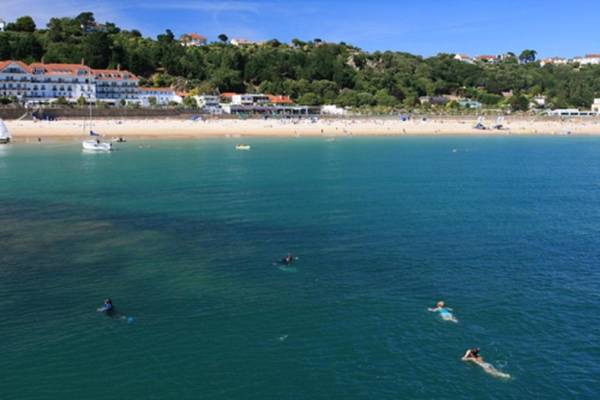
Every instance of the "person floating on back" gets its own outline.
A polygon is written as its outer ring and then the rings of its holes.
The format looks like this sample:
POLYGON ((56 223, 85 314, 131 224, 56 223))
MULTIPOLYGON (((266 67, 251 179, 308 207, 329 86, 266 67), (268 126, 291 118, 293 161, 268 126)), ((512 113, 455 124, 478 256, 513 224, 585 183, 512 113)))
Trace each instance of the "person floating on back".
POLYGON ((501 372, 496 369, 489 363, 485 362, 483 358, 480 354, 480 348, 473 348, 467 350, 465 354, 462 358, 463 361, 470 361, 482 367, 485 372, 495 377, 507 379, 511 377, 509 374, 501 372))
POLYGON ((445 307, 445 305, 444 301, 438 301, 435 308, 429 308, 428 310, 432 312, 438 312, 440 316, 443 320, 452 322, 457 323, 458 321, 453 315, 451 312, 452 310, 451 308, 445 307))

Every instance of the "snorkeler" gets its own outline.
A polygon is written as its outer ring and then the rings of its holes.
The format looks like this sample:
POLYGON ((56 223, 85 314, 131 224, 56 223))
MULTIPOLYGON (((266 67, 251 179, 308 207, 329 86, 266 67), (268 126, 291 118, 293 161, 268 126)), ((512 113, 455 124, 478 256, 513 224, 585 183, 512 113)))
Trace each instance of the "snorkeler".
POLYGON ((467 350, 465 354, 462 358, 463 361, 471 361, 482 367, 486 373, 496 377, 503 378, 507 379, 511 377, 509 374, 501 372, 497 370, 490 364, 484 361, 483 357, 480 354, 480 348, 473 348, 467 350))
POLYGON ((108 299, 105 299, 103 306, 97 309, 98 312, 102 312, 107 314, 108 315, 112 314, 114 310, 114 307, 111 299, 110 298, 106 298, 108 299))
POLYGON ((445 307, 445 305, 444 301, 438 301, 435 308, 428 308, 429 311, 434 312, 438 312, 441 318, 446 321, 450 321, 456 323, 459 321, 453 316, 452 312, 451 314, 452 309, 451 308, 445 307))

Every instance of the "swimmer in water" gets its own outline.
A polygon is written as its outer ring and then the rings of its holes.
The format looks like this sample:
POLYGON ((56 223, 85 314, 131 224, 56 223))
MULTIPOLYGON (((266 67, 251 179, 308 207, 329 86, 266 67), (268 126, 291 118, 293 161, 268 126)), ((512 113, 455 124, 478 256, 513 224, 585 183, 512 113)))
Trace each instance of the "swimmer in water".
POLYGON ((106 298, 108 299, 105 299, 103 306, 97 309, 98 312, 102 312, 108 314, 106 315, 111 315, 114 311, 114 307, 111 299, 110 298, 106 298))
POLYGON ((501 372, 496 369, 490 364, 484 361, 483 357, 480 354, 480 348, 473 348, 467 350, 465 354, 462 358, 463 361, 469 361, 473 362, 482 367, 485 372, 493 376, 500 378, 508 379, 511 377, 509 374, 501 372))
POLYGON ((452 309, 451 308, 445 307, 445 305, 444 301, 438 301, 435 308, 429 308, 428 310, 432 312, 438 312, 441 318, 446 321, 450 321, 456 323, 459 321, 453 316, 452 312, 451 314, 452 309))
POLYGON ((290 254, 289 254, 281 260, 281 263, 286 265, 290 265, 291 264, 295 261, 295 257, 294 257, 290 254))

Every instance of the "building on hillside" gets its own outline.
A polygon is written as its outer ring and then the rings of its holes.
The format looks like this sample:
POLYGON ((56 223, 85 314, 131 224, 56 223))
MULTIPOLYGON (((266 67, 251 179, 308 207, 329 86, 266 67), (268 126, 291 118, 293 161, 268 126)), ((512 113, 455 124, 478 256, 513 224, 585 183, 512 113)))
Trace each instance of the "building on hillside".
POLYGON ((495 55, 480 55, 476 57, 476 61, 491 64, 495 64, 499 62, 501 58, 499 56, 495 55))
POLYGON ((455 54, 454 56, 454 60, 471 64, 475 64, 475 60, 469 56, 465 54, 455 54))
POLYGON ((205 36, 195 33, 189 33, 182 35, 180 38, 180 42, 183 46, 190 47, 190 46, 197 47, 202 46, 207 44, 207 39, 205 36))
POLYGON ((76 102, 81 96, 89 102, 95 101, 95 86, 94 77, 91 69, 85 65, 73 64, 48 64, 36 63, 28 65, 18 61, 1 61, 0 66, 0 97, 13 97, 24 103, 39 103, 55 101, 61 97, 70 102, 76 102))
POLYGON ((578 63, 581 65, 599 65, 600 63, 600 54, 588 54, 582 57, 575 57, 572 62, 578 63))
POLYGON ((230 43, 234 46, 238 47, 242 46, 255 45, 261 44, 261 42, 253 41, 248 39, 240 38, 235 38, 230 41, 230 43))
POLYGON ((213 95, 201 95, 193 97, 197 104, 200 109, 211 114, 219 114, 222 112, 220 104, 220 100, 219 96, 213 95))
POLYGON ((568 64, 569 60, 565 58, 559 57, 551 57, 549 58, 541 59, 540 64, 542 67, 546 65, 563 65, 568 64))
POLYGON ((13 97, 25 104, 33 104, 52 103, 63 97, 68 102, 74 103, 83 98, 88 102, 104 101, 114 103, 123 101, 130 102, 139 102, 138 79, 135 75, 123 70, 95 70, 82 64, 55 64, 35 63, 28 65, 18 61, 0 61, 0 97, 13 97))
POLYGON ((265 105, 270 103, 270 99, 268 95, 262 94, 234 94, 231 99, 231 104, 238 105, 250 106, 261 105, 265 105))
POLYGON ((4 20, 0 19, 0 32, 4 32, 5 31, 6 23, 4 20))
POLYGON ((21 101, 32 95, 31 92, 31 75, 29 66, 19 61, 0 61, 0 96, 5 97, 12 97, 21 101))
POLYGON ((237 95, 237 93, 233 92, 224 92, 219 95, 222 102, 226 103, 230 103, 232 100, 233 96, 237 95))
POLYGON ((308 115, 311 111, 310 107, 298 106, 293 103, 289 96, 258 94, 248 94, 224 93, 220 95, 224 102, 220 104, 220 108, 227 114, 249 114, 293 116, 308 115))
POLYGON ((591 107, 591 111, 597 114, 600 114, 600 98, 595 98, 591 107))
POLYGON ((139 82, 139 78, 128 71, 117 68, 118 69, 93 70, 96 82, 96 100, 115 104, 121 102, 130 103, 140 103, 138 86, 139 82))
POLYGON ((87 66, 80 64, 52 64, 34 63, 29 66, 31 76, 30 101, 35 102, 37 98, 44 102, 63 97, 69 102, 77 102, 79 98, 83 97, 88 102, 94 102, 96 99, 96 90, 94 74, 92 69, 87 66))
POLYGON ((176 93, 172 88, 152 88, 140 87, 138 96, 141 106, 148 107, 153 105, 164 106, 174 104, 182 104, 183 98, 176 93))
POLYGON ((542 95, 538 95, 534 97, 533 98, 530 104, 530 108, 542 108, 546 106, 546 100, 547 100, 546 96, 542 95))

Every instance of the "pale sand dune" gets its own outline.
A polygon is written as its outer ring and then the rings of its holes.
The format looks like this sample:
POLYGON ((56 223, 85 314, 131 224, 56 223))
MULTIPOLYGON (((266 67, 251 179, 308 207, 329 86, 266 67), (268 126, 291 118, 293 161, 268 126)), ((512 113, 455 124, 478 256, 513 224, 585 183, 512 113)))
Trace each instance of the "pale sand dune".
MULTIPOLYGON (((474 130, 475 119, 431 119, 426 121, 416 120, 405 121, 373 118, 374 119, 343 119, 331 120, 323 119, 314 123, 307 120, 298 121, 253 119, 249 120, 218 119, 194 122, 188 120, 166 119, 149 119, 99 120, 94 122, 93 130, 106 137, 147 138, 182 138, 264 136, 321 136, 325 137, 334 136, 439 135, 460 135, 471 134, 475 135, 540 134, 577 134, 596 135, 600 134, 600 121, 595 119, 583 121, 534 120, 518 119, 504 121, 505 130, 474 130)), ((62 120, 53 122, 5 121, 16 142, 39 138, 69 139, 77 140, 87 136, 88 126, 84 132, 81 120, 62 120)))

